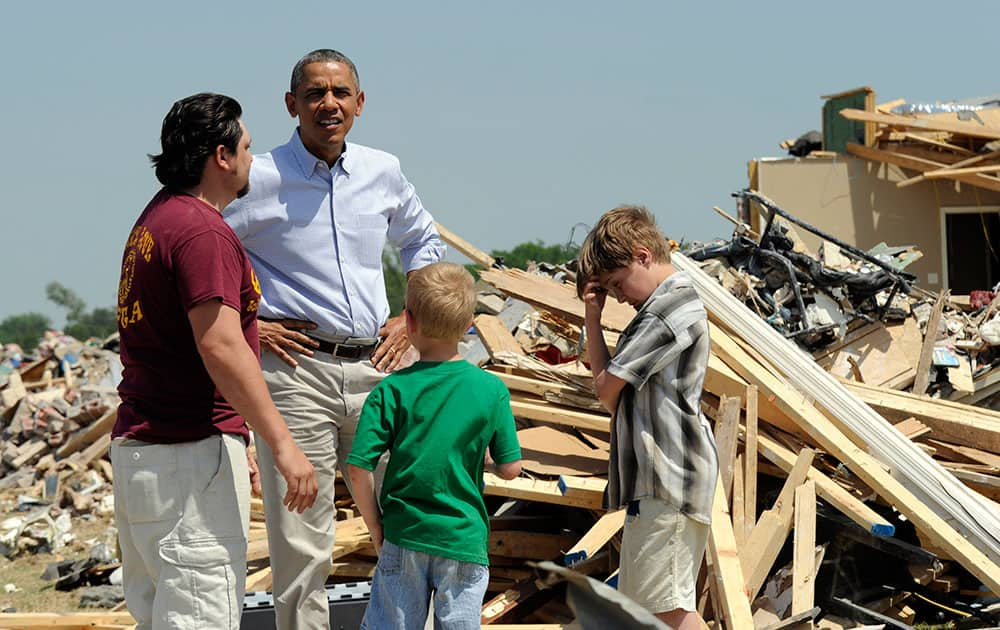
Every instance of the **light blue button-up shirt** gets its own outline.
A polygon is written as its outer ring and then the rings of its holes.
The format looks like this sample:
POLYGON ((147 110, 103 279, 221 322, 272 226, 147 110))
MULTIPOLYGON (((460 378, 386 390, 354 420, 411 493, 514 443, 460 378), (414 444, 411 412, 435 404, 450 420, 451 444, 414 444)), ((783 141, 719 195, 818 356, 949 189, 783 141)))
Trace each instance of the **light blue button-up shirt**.
POLYGON ((422 205, 414 189, 401 172, 398 159, 391 154, 348 142, 342 155, 332 167, 310 153, 303 144, 296 129, 289 142, 253 159, 249 194, 227 206, 223 214, 248 251, 260 283, 262 299, 258 314, 268 318, 289 318, 316 322, 320 336, 375 337, 390 314, 382 273, 382 254, 387 238, 397 246, 405 273, 442 259, 444 251, 431 215, 422 205))

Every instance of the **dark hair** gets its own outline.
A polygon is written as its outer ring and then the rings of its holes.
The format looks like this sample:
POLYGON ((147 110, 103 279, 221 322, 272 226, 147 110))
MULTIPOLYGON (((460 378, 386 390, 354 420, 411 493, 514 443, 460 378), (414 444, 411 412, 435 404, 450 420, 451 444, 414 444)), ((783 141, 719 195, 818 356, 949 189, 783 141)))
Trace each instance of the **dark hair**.
POLYGON ((317 49, 306 54, 296 63, 292 71, 290 82, 290 92, 295 95, 297 88, 304 78, 305 71, 305 67, 310 64, 319 62, 340 63, 349 67, 355 82, 355 87, 360 90, 360 85, 358 72, 354 62, 341 52, 331 49, 317 49))
POLYGON ((209 93, 198 93, 175 102, 163 121, 160 140, 162 153, 148 156, 154 166, 157 179, 167 188, 181 190, 193 187, 200 183, 206 161, 220 144, 232 152, 236 152, 242 133, 240 122, 242 111, 240 104, 234 99, 224 95, 209 93))

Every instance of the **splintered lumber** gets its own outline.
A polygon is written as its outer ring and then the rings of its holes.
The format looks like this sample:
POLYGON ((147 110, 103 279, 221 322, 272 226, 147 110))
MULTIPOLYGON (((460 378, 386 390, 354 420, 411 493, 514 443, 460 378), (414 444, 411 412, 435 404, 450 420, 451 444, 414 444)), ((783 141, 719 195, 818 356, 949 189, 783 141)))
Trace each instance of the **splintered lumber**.
POLYGON ((688 270, 711 315, 742 335, 753 339, 758 350, 785 373, 786 383, 763 368, 716 326, 711 330, 712 346, 742 377, 757 385, 765 395, 774 395, 779 405, 823 448, 837 458, 881 496, 893 504, 919 529, 995 592, 1000 592, 1000 517, 982 496, 967 487, 924 453, 801 351, 720 286, 689 259, 678 253, 673 261, 677 268, 688 270), (867 443, 882 463, 852 443, 813 403, 822 405, 860 439, 867 443), (881 464, 892 467, 891 475, 881 464))
POLYGON ((563 555, 563 562, 566 566, 570 566, 580 561, 591 557, 605 545, 615 535, 623 528, 626 514, 624 508, 602 515, 598 520, 578 542, 563 555))
MULTIPOLYGON (((996 150, 985 154, 981 154, 949 165, 945 168, 954 169, 968 166, 983 161, 1000 157, 1000 150, 996 150)), ((929 172, 899 182, 895 185, 900 188, 915 184, 928 178, 929 175, 936 171, 927 171, 929 172)))
POLYGON ((740 558, 746 590, 751 600, 755 599, 774 563, 792 527, 794 512, 795 489, 806 481, 815 454, 810 449, 802 449, 773 506, 762 514, 749 539, 740 558))
POLYGON ((80 613, 0 613, 0 628, 15 630, 26 628, 90 628, 100 626, 133 626, 136 622, 129 612, 106 612, 80 613))
POLYGON ((745 588, 744 573, 735 540, 723 486, 720 477, 717 481, 713 505, 711 526, 708 543, 708 553, 710 557, 712 575, 708 578, 713 580, 718 597, 718 609, 725 620, 725 628, 754 628, 753 617, 745 588))
POLYGON ((811 481, 807 481, 795 490, 795 519, 793 545, 793 575, 791 615, 795 615, 813 608, 815 587, 814 579, 816 571, 815 560, 816 506, 815 484, 811 481))
MULTIPOLYGON (((854 143, 846 143, 846 149, 848 153, 864 159, 891 164, 922 173, 939 170, 947 166, 939 162, 897 152, 867 147, 854 143)), ((1000 191, 1000 179, 981 174, 953 175, 951 179, 987 189, 1000 191)))
POLYGON ((745 529, 745 538, 749 538, 756 521, 757 488, 756 484, 757 476, 758 408, 758 390, 756 386, 748 385, 746 394, 745 453, 744 461, 745 465, 744 481, 745 485, 744 499, 745 513, 744 519, 745 529))
POLYGON ((848 108, 840 111, 841 116, 850 120, 878 123, 896 127, 934 131, 939 131, 992 140, 1000 139, 1000 129, 978 124, 958 121, 949 121, 938 118, 922 118, 875 112, 868 112, 861 110, 848 108))
POLYGON ((715 424, 714 436, 716 441, 719 460, 719 471, 726 497, 730 496, 733 480, 739 430, 739 424, 741 401, 739 397, 728 397, 722 396, 715 424))
POLYGON ((91 444, 103 435, 111 431, 117 419, 117 406, 107 412, 100 418, 87 427, 78 431, 63 445, 57 451, 58 458, 64 458, 91 444))
POLYGON ((506 590, 484 604, 481 613, 481 625, 490 625, 496 620, 502 617, 518 605, 539 591, 539 587, 535 579, 520 580, 511 588, 506 590))
MULTIPOLYGON (((816 493, 840 512, 862 527, 866 531, 879 536, 892 536, 895 532, 894 526, 841 486, 817 469, 810 468, 807 478, 816 483, 816 493)), ((762 433, 757 436, 759 453, 787 473, 791 471, 795 462, 795 454, 767 435, 762 433)))
POLYGON ((970 405, 925 397, 889 389, 858 384, 846 384, 847 390, 887 418, 903 420, 911 417, 930 427, 936 439, 1000 454, 1000 412, 970 405))
MULTIPOLYGON (((480 273, 482 279, 504 293, 533 305, 541 310, 560 314, 574 323, 581 324, 584 319, 584 304, 576 295, 575 288, 568 284, 561 284, 549 278, 530 274, 520 269, 511 269, 503 270, 489 269, 480 273)), ((634 308, 608 299, 602 314, 602 327, 617 332, 623 331, 635 314, 634 308)))
POLYGON ((525 354, 523 349, 503 322, 496 315, 482 314, 475 317, 474 326, 480 339, 491 358, 499 351, 505 351, 517 354, 525 354))
POLYGON ((488 551, 491 556, 540 560, 551 559, 559 557, 565 549, 575 541, 575 536, 571 533, 553 533, 510 530, 490 531, 488 543, 488 551))
POLYGON ((928 384, 933 351, 938 334, 939 325, 944 307, 948 299, 949 291, 942 291, 938 296, 934 304, 926 326, 926 331, 918 361, 915 380, 912 390, 914 394, 921 395, 925 394, 928 384))
POLYGON ((552 481, 529 479, 521 477, 510 480, 505 480, 491 473, 484 473, 485 494, 562 505, 592 509, 602 509, 603 491, 607 484, 607 480, 590 480, 598 483, 588 491, 576 487, 566 494, 559 488, 564 478, 557 481, 552 481))
POLYGON ((474 246, 444 226, 439 222, 434 222, 440 238, 477 264, 487 268, 493 267, 496 261, 493 257, 474 246))
POLYGON ((512 413, 516 417, 581 428, 592 429, 606 432, 610 432, 610 417, 549 404, 543 400, 534 400, 512 393, 510 402, 512 413))

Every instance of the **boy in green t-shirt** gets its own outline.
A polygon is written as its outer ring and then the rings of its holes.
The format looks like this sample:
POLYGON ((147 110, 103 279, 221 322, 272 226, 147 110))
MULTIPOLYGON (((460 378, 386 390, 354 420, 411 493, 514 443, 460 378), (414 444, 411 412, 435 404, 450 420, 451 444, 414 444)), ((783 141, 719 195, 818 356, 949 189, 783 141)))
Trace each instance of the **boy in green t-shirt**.
POLYGON ((435 263, 410 273, 406 294, 406 320, 408 339, 421 355, 418 363, 387 376, 366 399, 348 463, 354 497, 372 536, 379 559, 362 628, 424 628, 430 599, 434 601, 435 626, 453 629, 480 628, 480 610, 489 578, 487 549, 489 519, 480 489, 486 460, 496 475, 509 480, 520 474, 520 451, 506 387, 497 377, 463 360, 457 350, 457 344, 471 324, 476 300, 471 277, 463 267, 452 263, 435 263), (372 471, 385 450, 391 453, 382 487, 380 502, 376 501, 372 471))

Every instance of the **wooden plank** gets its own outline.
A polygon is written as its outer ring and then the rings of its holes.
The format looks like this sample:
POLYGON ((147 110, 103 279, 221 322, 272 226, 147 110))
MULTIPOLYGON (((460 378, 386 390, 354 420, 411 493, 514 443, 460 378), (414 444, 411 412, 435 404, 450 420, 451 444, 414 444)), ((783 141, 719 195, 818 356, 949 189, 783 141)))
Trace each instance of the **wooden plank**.
POLYGON ((899 420, 912 417, 931 428, 936 439, 1000 454, 1000 412, 964 404, 926 397, 879 387, 851 383, 844 385, 850 392, 880 414, 891 420, 899 420))
POLYGON ((791 612, 793 616, 813 608, 814 602, 816 566, 815 568, 816 501, 815 482, 807 481, 795 490, 795 519, 794 534, 792 602, 791 612))
POLYGON ((439 222, 435 221, 435 226, 442 240, 443 240, 464 255, 477 264, 490 269, 496 262, 494 258, 488 254, 477 248, 444 226, 439 222))
POLYGON ((544 401, 531 399, 512 393, 510 402, 512 413, 516 417, 587 429, 591 429, 606 432, 610 432, 610 417, 552 405, 544 401))
POLYGON ((913 394, 922 395, 926 392, 929 381, 929 373, 931 365, 933 351, 938 335, 939 326, 944 306, 947 301, 950 292, 946 290, 939 293, 933 307, 926 326, 923 343, 916 369, 915 381, 912 390, 913 394))
POLYGON ((91 444, 103 434, 110 433, 117 419, 117 407, 114 407, 97 420, 87 427, 75 432, 70 439, 57 450, 57 454, 59 458, 64 458, 74 453, 91 444))
POLYGON ((137 623, 129 612, 112 612, 104 611, 88 613, 79 612, 69 613, 0 613, 0 628, 10 629, 33 628, 90 628, 98 626, 129 626, 137 623))
POLYGON ((745 444, 745 466, 744 481, 745 485, 744 498, 745 512, 744 519, 745 531, 744 538, 748 540, 756 522, 757 512, 757 464, 758 450, 757 446, 758 436, 758 401, 759 395, 758 388, 754 385, 748 385, 746 395, 746 419, 745 444))
POLYGON ((793 521, 795 489, 805 481, 812 464, 814 453, 811 449, 802 449, 773 506, 762 514, 740 556, 746 590, 751 601, 755 599, 774 563, 791 529, 793 521))
MULTIPOLYGON (((946 166, 946 168, 960 168, 972 165, 983 161, 1000 157, 1000 150, 996 150, 988 153, 978 155, 946 166)), ((897 187, 902 188, 923 181, 927 178, 926 174, 922 174, 896 183, 897 187)))
POLYGON ((893 424, 894 428, 911 440, 915 440, 927 434, 932 433, 932 429, 913 417, 908 418, 893 424))
POLYGON ((711 526, 708 543, 708 551, 713 571, 710 577, 714 582, 719 599, 716 614, 723 617, 726 628, 754 628, 753 619, 746 591, 744 576, 739 550, 736 544, 721 478, 717 482, 713 505, 711 526))
MULTIPOLYGON (((924 173, 940 169, 946 166, 945 164, 906 154, 863 146, 855 143, 847 143, 846 148, 847 152, 861 158, 895 165, 904 168, 924 173)), ((990 190, 1000 191, 1000 180, 984 175, 972 174, 970 175, 956 175, 951 179, 990 190)))
POLYGON ((924 174, 925 178, 931 179, 936 178, 943 178, 952 177, 956 175, 961 175, 979 173, 983 174, 1000 172, 1000 165, 987 165, 985 166, 956 168, 953 166, 935 171, 928 172, 924 174))
POLYGON ((746 486, 744 479, 744 472, 745 468, 743 462, 744 454, 738 454, 735 461, 732 487, 731 492, 731 512, 733 524, 733 530, 737 548, 743 548, 746 542, 748 529, 745 522, 746 514, 745 499, 744 494, 746 486))
MULTIPOLYGON (((577 298, 574 286, 566 283, 560 283, 545 277, 529 274, 523 270, 515 269, 500 270, 488 269, 479 274, 482 279, 504 293, 533 305, 542 310, 559 314, 577 324, 582 324, 584 312, 583 302, 577 298)), ((602 314, 602 326, 609 330, 621 332, 635 315, 635 310, 629 305, 609 300, 602 314)))
POLYGON ((563 556, 563 562, 567 567, 594 555, 603 548, 605 544, 623 528, 626 514, 624 508, 602 515, 596 522, 563 556))
POLYGON ((494 556, 535 560, 550 560, 561 556, 564 550, 568 548, 575 542, 576 538, 572 533, 553 533, 511 530, 490 531, 488 543, 488 552, 490 556, 494 556))
POLYGON ((732 486, 739 431, 739 423, 741 403, 740 398, 723 396, 720 401, 720 405, 715 424, 715 438, 719 460, 719 471, 728 502, 732 486))
POLYGON ((972 123, 906 116, 876 112, 866 112, 861 110, 848 108, 840 111, 841 116, 849 120, 869 122, 904 128, 946 132, 991 140, 1000 139, 1000 129, 972 123))
POLYGON ((523 348, 499 317, 487 314, 482 314, 475 317, 474 326, 480 339, 491 358, 495 356, 497 352, 504 351, 522 355, 526 354, 523 348))
MULTIPOLYGON (((560 489, 558 481, 551 481, 522 478, 516 478, 512 480, 505 480, 490 473, 484 473, 485 495, 500 496, 518 499, 593 509, 602 509, 602 498, 603 490, 598 493, 583 493, 575 492, 565 496, 560 489)), ((602 480, 606 486, 607 480, 602 480)))
POLYGON ((971 447, 952 444, 934 439, 927 439, 927 443, 939 450, 946 449, 970 461, 1000 469, 1000 455, 995 454, 971 447))

